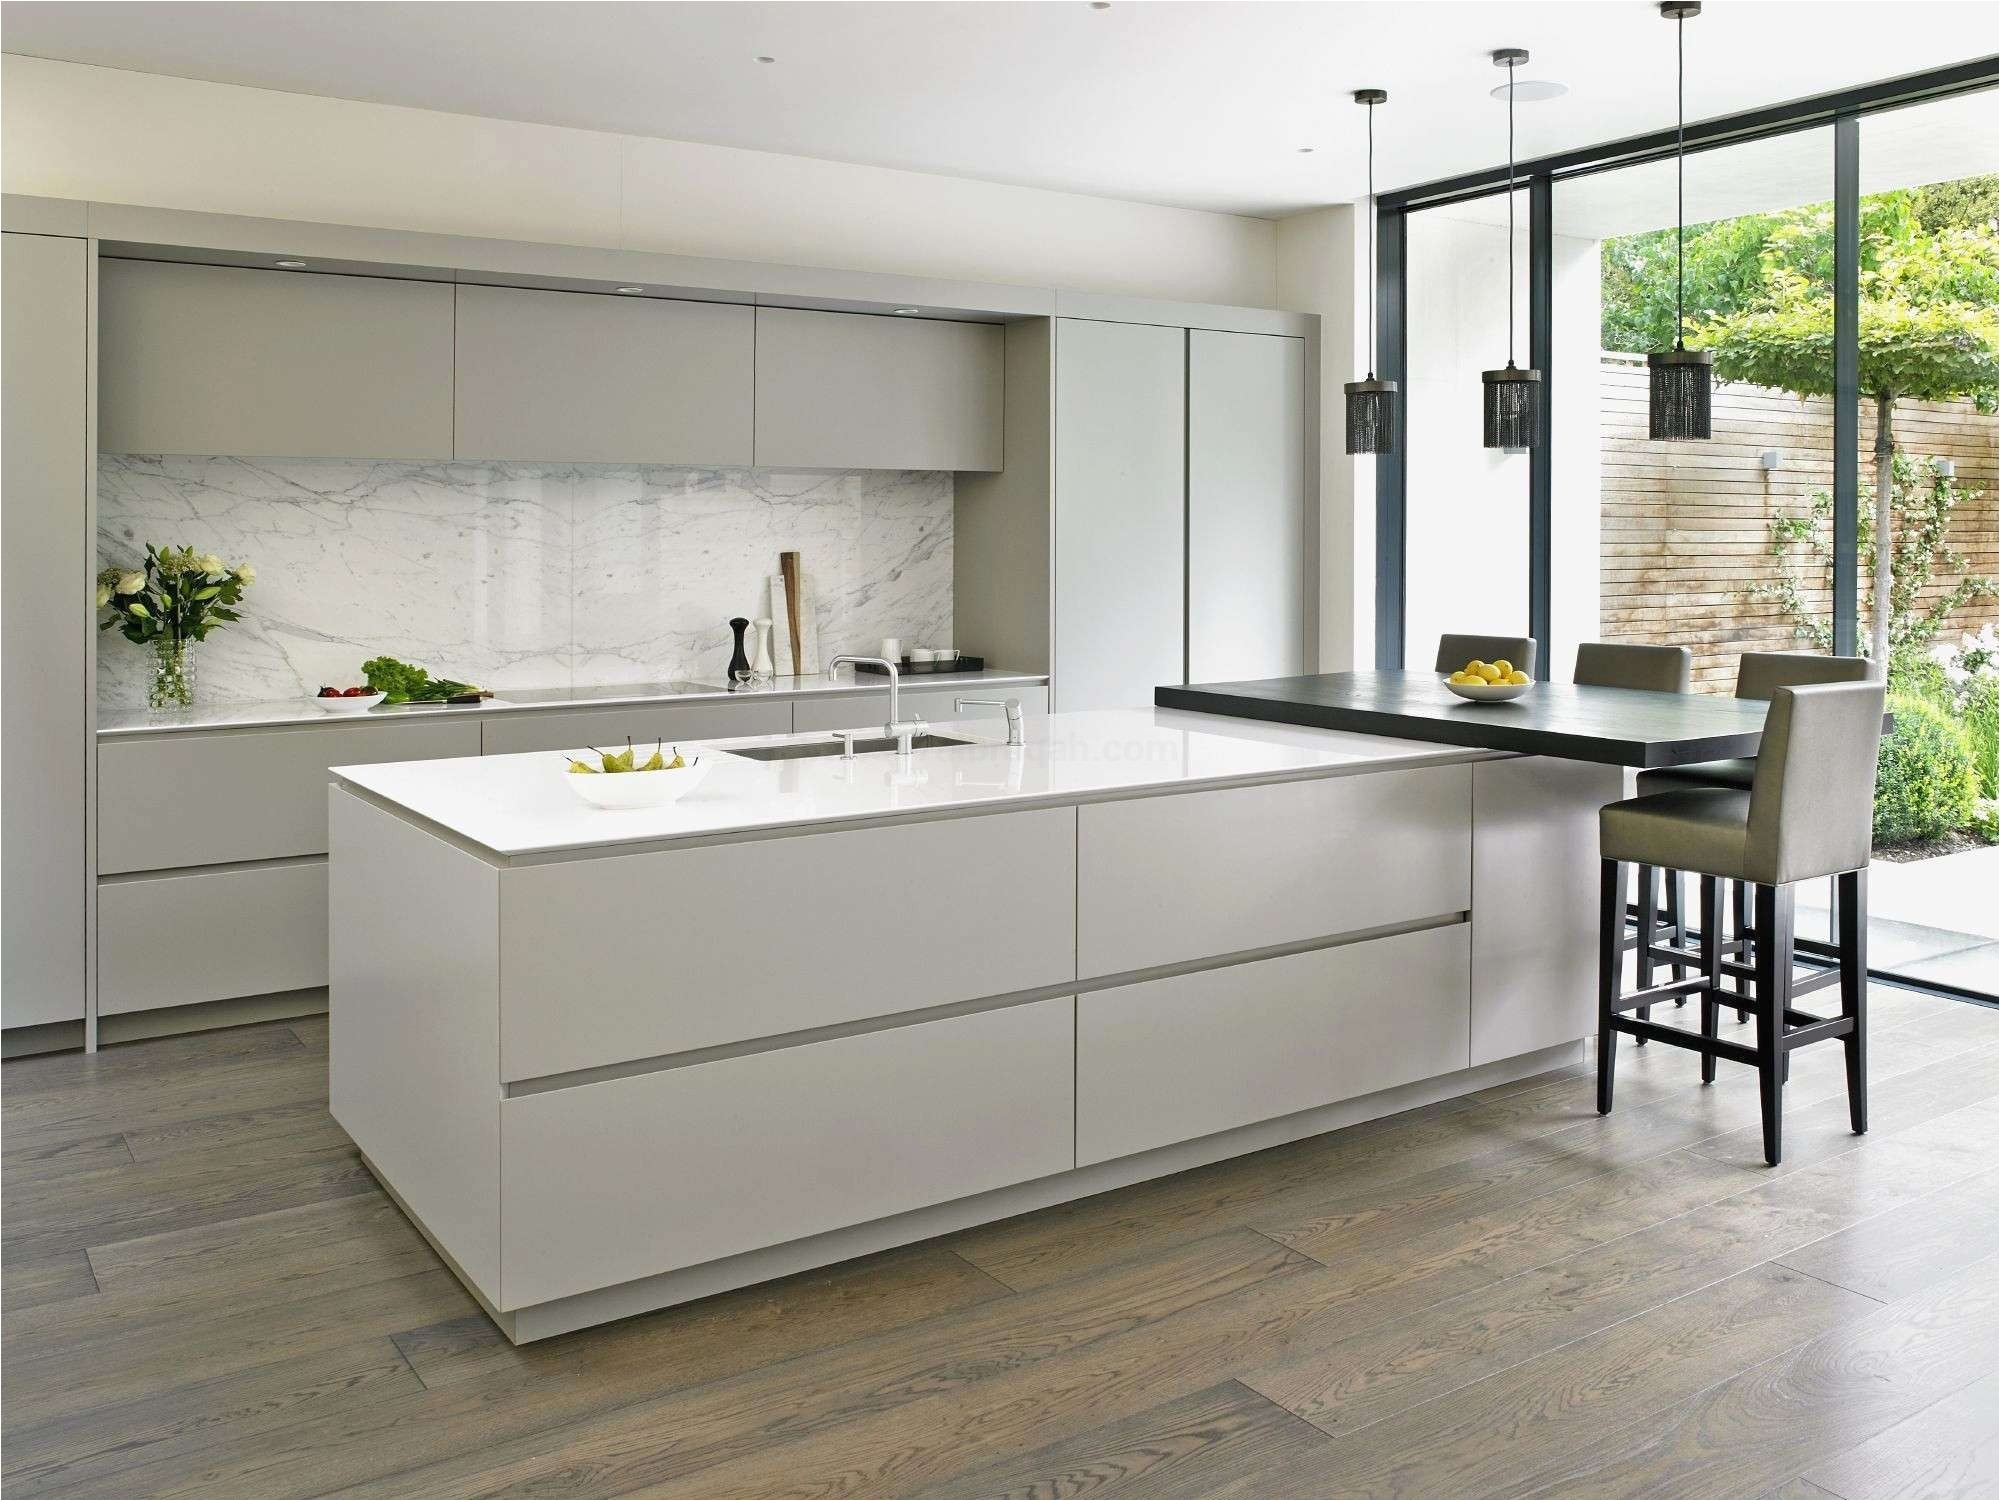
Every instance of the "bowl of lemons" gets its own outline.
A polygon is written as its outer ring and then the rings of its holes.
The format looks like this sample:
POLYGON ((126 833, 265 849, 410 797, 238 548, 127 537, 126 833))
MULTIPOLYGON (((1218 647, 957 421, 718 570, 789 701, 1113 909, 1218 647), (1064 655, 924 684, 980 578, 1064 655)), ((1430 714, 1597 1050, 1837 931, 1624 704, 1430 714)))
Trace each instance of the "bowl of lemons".
POLYGON ((657 746, 649 758, 639 759, 630 742, 622 752, 591 751, 588 757, 569 756, 564 780, 582 800, 600 808, 627 810, 665 806, 693 790, 707 774, 704 758, 697 756, 690 762, 675 749, 669 759, 665 746, 657 746))
POLYGON ((1464 668, 1449 675, 1444 681, 1447 688, 1461 698, 1475 702, 1496 702, 1516 699, 1528 693, 1534 685, 1529 675, 1517 669, 1508 660, 1500 659, 1490 663, 1476 659, 1467 663, 1464 668))

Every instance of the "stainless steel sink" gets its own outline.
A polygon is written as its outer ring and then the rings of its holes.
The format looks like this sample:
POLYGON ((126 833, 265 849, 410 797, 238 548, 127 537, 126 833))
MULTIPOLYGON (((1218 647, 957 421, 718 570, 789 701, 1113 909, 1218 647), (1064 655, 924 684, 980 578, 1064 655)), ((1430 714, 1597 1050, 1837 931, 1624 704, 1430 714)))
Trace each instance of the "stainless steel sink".
MULTIPOLYGON (((845 749, 842 739, 837 735, 828 739, 735 748, 726 753, 754 760, 769 761, 841 756, 845 749)), ((925 732, 912 737, 912 750, 919 750, 977 743, 969 738, 925 732)), ((857 735, 854 740, 854 754, 859 755, 896 751, 896 740, 881 735, 863 736, 857 735)))

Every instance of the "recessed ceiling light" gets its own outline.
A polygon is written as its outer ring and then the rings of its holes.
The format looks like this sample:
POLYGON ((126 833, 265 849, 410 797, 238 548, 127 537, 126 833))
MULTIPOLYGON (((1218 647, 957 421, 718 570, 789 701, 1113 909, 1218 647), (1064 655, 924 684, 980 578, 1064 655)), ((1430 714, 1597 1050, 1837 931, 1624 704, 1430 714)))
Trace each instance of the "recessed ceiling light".
POLYGON ((775 57, 770 55, 757 55, 755 59, 759 64, 771 64, 776 61, 775 57))
POLYGON ((1309 146, 1297 148, 1298 154, 1313 154, 1316 148, 1309 146))
MULTIPOLYGON (((1517 80, 1514 85, 1514 96, 1517 102, 1524 103, 1545 102, 1565 95, 1569 92, 1567 86, 1557 82, 1542 80, 1517 80)), ((1502 84, 1490 90, 1490 97, 1504 101, 1508 95, 1508 85, 1502 84)))
POLYGON ((893 310, 896 315, 911 315, 919 313, 921 310, 915 307, 900 307, 893 310))
POLYGON ((277 267, 287 269, 304 269, 308 263, 302 260, 285 259, 274 262, 277 267))
POLYGON ((1090 0, 1090 7, 1094 10, 1106 10, 1110 8, 1110 0, 1090 0))
POLYGON ((643 293, 646 289, 642 286, 621 286, 615 289, 618 293, 625 294, 636 294, 643 293))

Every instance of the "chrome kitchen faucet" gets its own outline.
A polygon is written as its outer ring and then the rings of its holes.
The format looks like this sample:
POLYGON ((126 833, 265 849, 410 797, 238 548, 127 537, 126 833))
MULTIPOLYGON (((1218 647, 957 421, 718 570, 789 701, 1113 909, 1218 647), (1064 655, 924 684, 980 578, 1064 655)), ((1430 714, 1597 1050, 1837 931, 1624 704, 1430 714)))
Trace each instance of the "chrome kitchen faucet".
POLYGON ((912 756, 914 737, 927 731, 928 725, 919 718, 906 723, 901 720, 899 710, 899 671, 897 665, 885 658, 840 654, 831 659, 827 666, 828 673, 843 665, 866 664, 877 665, 886 671, 889 684, 889 720, 883 727, 883 735, 895 739, 897 754, 904 757, 912 756))

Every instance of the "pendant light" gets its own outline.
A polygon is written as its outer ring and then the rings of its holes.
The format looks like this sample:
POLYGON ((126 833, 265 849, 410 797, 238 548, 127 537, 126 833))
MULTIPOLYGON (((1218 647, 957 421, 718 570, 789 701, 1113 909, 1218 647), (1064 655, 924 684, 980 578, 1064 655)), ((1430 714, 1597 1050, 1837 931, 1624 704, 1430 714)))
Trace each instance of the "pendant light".
POLYGON ((1370 287, 1367 379, 1344 384, 1346 449, 1349 454, 1385 454, 1394 452, 1396 382, 1377 379, 1374 368, 1377 308, 1375 243, 1376 209, 1373 182, 1374 143, 1373 108, 1388 98, 1385 90, 1371 88, 1354 91, 1353 100, 1368 109, 1368 271, 1370 287))
POLYGON ((1514 358, 1514 151, 1515 70, 1530 59, 1527 50, 1506 47, 1492 52, 1493 63, 1508 70, 1508 175, 1507 196, 1508 218, 1508 360, 1504 369, 1485 371, 1482 376, 1484 400, 1484 447, 1512 450, 1526 449, 1538 442, 1541 423, 1541 371, 1517 367, 1514 358))
POLYGON ((1671 351, 1649 353, 1649 438, 1656 440, 1705 440, 1711 437, 1711 395, 1712 353, 1706 350, 1689 351, 1684 345, 1684 151, 1685 139, 1684 22, 1701 12, 1700 0, 1663 0, 1659 13, 1676 24, 1677 70, 1676 211, 1677 248, 1676 337, 1671 351))

